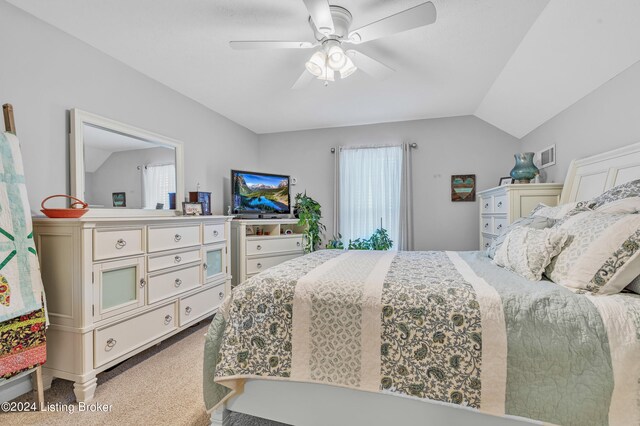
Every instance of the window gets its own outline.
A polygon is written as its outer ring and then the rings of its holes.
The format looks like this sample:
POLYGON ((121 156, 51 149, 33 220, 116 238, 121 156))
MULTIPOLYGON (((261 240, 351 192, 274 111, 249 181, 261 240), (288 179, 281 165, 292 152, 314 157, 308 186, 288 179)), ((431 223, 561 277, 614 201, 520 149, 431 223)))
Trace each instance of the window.
POLYGON ((145 209, 156 209, 162 203, 162 209, 169 209, 169 192, 175 193, 175 179, 176 173, 174 164, 167 164, 165 165, 148 165, 144 167, 143 176, 144 206, 145 209))
POLYGON ((394 249, 397 249, 400 235, 400 224, 403 145, 394 146, 343 148, 339 151, 339 229, 345 243, 358 238, 368 238, 381 224, 388 232, 393 242, 394 249))

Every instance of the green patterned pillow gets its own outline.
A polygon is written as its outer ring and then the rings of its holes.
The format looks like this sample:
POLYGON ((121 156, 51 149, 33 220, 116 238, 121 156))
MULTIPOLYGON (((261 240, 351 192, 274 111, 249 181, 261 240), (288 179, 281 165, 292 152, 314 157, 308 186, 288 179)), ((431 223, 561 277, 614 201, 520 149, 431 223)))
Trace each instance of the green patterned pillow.
POLYGON ((566 231, 569 235, 568 243, 561 252, 546 269, 546 275, 553 281, 564 286, 597 294, 614 294, 619 292, 640 274, 640 214, 609 214, 589 210, 579 212, 554 226, 554 228, 566 231))
POLYGON ((558 255, 567 241, 568 236, 567 231, 553 228, 537 229, 526 227, 521 227, 512 230, 506 237, 503 244, 497 251, 493 263, 518 274, 532 281, 540 281, 546 268, 554 257, 558 255))

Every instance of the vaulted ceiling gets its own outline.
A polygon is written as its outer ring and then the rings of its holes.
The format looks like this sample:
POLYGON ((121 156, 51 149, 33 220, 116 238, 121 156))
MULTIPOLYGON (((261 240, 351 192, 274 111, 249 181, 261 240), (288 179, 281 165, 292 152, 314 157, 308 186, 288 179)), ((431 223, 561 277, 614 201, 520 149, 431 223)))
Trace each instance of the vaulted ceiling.
MULTIPOLYGON (((246 127, 258 133, 264 133, 473 114, 520 138, 640 59, 640 3, 636 0, 597 1, 593 0, 433 0, 438 16, 435 24, 357 46, 359 50, 397 70, 393 75, 379 82, 361 72, 325 87, 317 80, 303 90, 291 90, 312 51, 303 50, 235 51, 228 46, 231 40, 280 40, 315 41, 307 21, 308 13, 302 0, 110 0, 7 0, 13 4, 246 127)), ((425 2, 421 0, 332 0, 353 14, 353 29, 425 2)))

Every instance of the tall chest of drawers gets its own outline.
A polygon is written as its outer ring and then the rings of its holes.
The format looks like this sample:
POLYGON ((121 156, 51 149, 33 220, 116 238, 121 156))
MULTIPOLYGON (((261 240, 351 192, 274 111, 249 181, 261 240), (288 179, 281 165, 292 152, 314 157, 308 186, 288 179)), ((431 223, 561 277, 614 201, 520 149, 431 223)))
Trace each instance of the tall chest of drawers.
POLYGON ((93 398, 97 382, 96 375, 109 368, 179 332, 200 320, 214 314, 230 289, 229 252, 230 218, 223 216, 202 216, 198 217, 148 218, 126 218, 34 219, 34 233, 46 294, 50 326, 47 333, 47 362, 44 367, 45 382, 57 377, 73 381, 76 400, 86 402, 93 398))
POLYGON ((497 187, 482 191, 478 193, 480 204, 480 250, 487 250, 492 242, 506 227, 517 219, 528 215, 540 202, 550 206, 556 206, 559 202, 563 184, 511 184, 497 187))
POLYGON ((232 270, 234 286, 243 282, 247 279, 269 268, 291 259, 302 256, 304 252, 303 227, 299 226, 297 219, 274 219, 262 220, 236 219, 231 222, 232 240, 232 270))

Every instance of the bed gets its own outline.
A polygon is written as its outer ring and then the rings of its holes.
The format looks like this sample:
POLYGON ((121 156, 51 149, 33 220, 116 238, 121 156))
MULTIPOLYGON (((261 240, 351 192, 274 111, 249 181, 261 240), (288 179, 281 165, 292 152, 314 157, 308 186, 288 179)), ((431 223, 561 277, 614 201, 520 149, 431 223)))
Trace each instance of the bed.
MULTIPOLYGON (((494 265, 482 252, 347 252, 320 251, 274 267, 256 276, 236 288, 210 326, 205 347, 204 396, 213 424, 222 424, 222 408, 293 425, 368 424, 524 425, 528 424, 597 425, 640 425, 640 295, 629 293, 601 296, 577 293, 549 281, 533 282, 494 265)), ((640 178, 640 143, 572 162, 561 197, 563 202, 587 200, 619 184, 640 178)))

